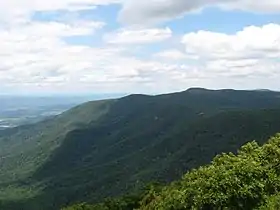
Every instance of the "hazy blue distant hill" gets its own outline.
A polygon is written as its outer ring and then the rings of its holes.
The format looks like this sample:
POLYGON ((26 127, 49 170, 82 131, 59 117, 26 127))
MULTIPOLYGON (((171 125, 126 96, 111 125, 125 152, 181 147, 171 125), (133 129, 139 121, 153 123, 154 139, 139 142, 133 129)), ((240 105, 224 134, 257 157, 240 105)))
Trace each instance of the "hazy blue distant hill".
POLYGON ((67 111, 60 115, 48 120, 36 124, 6 130, 0 133, 0 197, 4 209, 34 209, 55 209, 72 203, 84 201, 98 201, 110 196, 116 196, 127 192, 136 191, 147 182, 156 181, 169 182, 179 177, 188 170, 210 162, 215 155, 222 152, 234 152, 246 142, 254 139, 261 143, 265 142, 268 137, 280 131, 280 93, 269 91, 210 90, 199 88, 193 88, 182 92, 155 96, 139 95, 132 95, 118 99, 88 102, 67 111))
POLYGON ((64 96, 66 95, 58 96, 24 96, 0 95, 0 129, 22 125, 27 124, 35 123, 45 119, 51 116, 57 115, 77 105, 91 100, 95 100, 107 98, 113 98, 118 96, 121 94, 111 95, 104 94, 102 95, 97 95, 75 96, 64 96))

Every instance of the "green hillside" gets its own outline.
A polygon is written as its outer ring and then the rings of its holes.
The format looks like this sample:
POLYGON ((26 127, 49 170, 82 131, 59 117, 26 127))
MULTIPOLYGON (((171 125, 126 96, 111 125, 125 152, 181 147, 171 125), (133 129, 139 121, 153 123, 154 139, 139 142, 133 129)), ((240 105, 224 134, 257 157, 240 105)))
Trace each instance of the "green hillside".
POLYGON ((256 140, 261 144, 265 142, 268 137, 280 131, 280 93, 265 91, 248 91, 191 89, 183 92, 156 96, 134 95, 115 100, 91 102, 72 109, 55 118, 36 124, 17 128, 0 132, 0 200, 2 200, 2 209, 38 209, 56 209, 78 202, 95 202, 111 196, 117 196, 130 192, 136 192, 147 183, 152 181, 169 182, 180 177, 189 170, 208 163, 216 155, 223 152, 236 152, 239 147, 249 141, 256 140))
POLYGON ((280 188, 280 133, 277 136, 273 137, 264 145, 260 146, 255 142, 251 142, 241 147, 236 156, 232 153, 222 153, 214 158, 211 164, 194 169, 185 174, 182 178, 166 186, 152 185, 145 189, 137 195, 129 195, 115 199, 108 199, 102 203, 93 205, 87 204, 76 204, 63 210, 129 210, 133 209, 144 210, 192 210, 190 209, 201 210, 205 209, 210 210, 226 209, 229 210, 275 210, 280 208, 280 196, 279 192, 280 188))
POLYGON ((16 128, 5 130, 0 132, 0 186, 2 186, 0 193, 0 198, 10 200, 15 198, 19 199, 24 198, 28 195, 33 196, 33 186, 30 190, 30 176, 46 161, 47 161, 52 152, 60 146, 68 132, 77 128, 86 126, 91 122, 99 118, 106 113, 110 105, 114 101, 98 101, 84 104, 73 109, 61 115, 49 120, 32 125, 23 126, 16 128), (25 182, 28 185, 25 187, 25 182))

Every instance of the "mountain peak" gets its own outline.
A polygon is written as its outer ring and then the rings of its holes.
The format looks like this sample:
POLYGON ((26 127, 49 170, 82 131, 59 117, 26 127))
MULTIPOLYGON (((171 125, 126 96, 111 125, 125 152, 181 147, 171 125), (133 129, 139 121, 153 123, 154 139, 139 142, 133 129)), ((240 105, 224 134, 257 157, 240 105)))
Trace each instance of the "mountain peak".
POLYGON ((204 88, 194 87, 195 88, 190 88, 186 90, 186 92, 193 93, 201 93, 215 91, 213 90, 212 90, 204 88))

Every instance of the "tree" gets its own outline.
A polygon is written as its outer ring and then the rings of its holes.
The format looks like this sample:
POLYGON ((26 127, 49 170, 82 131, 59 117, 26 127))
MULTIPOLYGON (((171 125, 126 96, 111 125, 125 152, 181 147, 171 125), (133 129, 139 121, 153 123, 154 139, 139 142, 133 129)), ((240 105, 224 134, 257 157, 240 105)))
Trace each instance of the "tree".
MULTIPOLYGON (((256 142, 252 142, 247 144, 241 148, 237 155, 231 154, 223 154, 218 156, 212 161, 211 165, 201 167, 188 173, 178 182, 172 184, 164 189, 149 205, 140 207, 143 209, 156 209, 160 210, 189 209, 232 209, 236 210, 240 209, 253 209, 257 208, 266 202, 267 198, 272 196, 280 190, 279 176, 280 174, 280 134, 275 137, 271 138, 268 143, 261 147, 256 142)), ((274 206, 276 201, 272 200, 274 206)))

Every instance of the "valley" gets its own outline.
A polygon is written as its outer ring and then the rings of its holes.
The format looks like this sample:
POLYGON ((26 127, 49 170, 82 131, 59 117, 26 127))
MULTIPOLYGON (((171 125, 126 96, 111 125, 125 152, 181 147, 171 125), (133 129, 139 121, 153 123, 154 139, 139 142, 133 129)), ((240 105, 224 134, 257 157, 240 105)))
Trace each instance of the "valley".
POLYGON ((114 97, 112 96, 100 95, 78 96, 19 96, 9 95, 1 96, 0 94, 0 130, 11 128, 23 125, 36 123, 54 116, 61 114, 61 113, 82 103, 91 100, 95 100, 108 97, 114 97))

